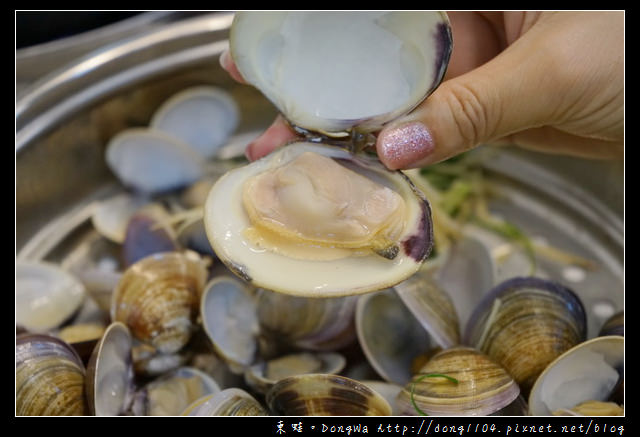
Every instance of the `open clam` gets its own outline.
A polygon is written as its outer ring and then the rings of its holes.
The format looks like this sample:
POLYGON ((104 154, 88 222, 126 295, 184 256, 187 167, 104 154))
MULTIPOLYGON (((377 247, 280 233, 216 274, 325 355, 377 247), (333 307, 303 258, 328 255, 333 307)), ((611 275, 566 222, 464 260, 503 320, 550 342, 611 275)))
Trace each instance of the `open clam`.
POLYGON ((311 297, 329 297, 360 294, 393 286, 416 272, 431 251, 433 234, 429 203, 404 174, 390 171, 375 158, 363 153, 350 153, 365 145, 369 134, 395 118, 411 110, 436 88, 444 75, 452 47, 451 31, 446 14, 438 12, 241 12, 235 15, 230 38, 231 54, 244 78, 255 86, 281 110, 285 117, 312 141, 291 144, 254 163, 227 173, 212 187, 203 210, 206 232, 215 253, 235 273, 256 286, 278 292, 311 297), (343 148, 318 143, 331 143, 328 137, 352 138, 343 148))
MULTIPOLYGON (((556 358, 544 371, 537 380, 531 391, 529 398, 529 411, 531 415, 548 415, 559 410, 572 410, 576 405, 589 401, 607 401, 623 378, 624 358, 624 338, 620 336, 609 336, 597 337, 577 345, 556 358)), ((607 410, 601 410, 601 415, 610 415, 603 413, 607 410)))
POLYGON ((107 146, 106 153, 106 161, 110 168, 124 185, 142 193, 157 193, 185 186, 198 180, 205 173, 205 159, 189 145, 174 137, 162 132, 144 128, 132 128, 121 132, 112 138, 107 146))
POLYGON ((238 125, 239 119, 239 110, 233 98, 224 89, 208 86, 198 86, 183 90, 169 98, 154 114, 150 124, 152 128, 166 133, 178 138, 188 144, 200 154, 207 158, 214 156, 219 148, 227 141, 238 125))
POLYGON ((124 413, 128 408, 132 398, 134 386, 133 380, 134 376, 131 352, 132 344, 132 337, 127 327, 119 322, 114 322, 108 328, 96 346, 87 367, 87 398, 90 411, 95 416, 112 416, 124 413))
POLYGON ((205 230, 217 256, 235 273, 256 286, 274 291, 309 297, 332 297, 363 293, 394 285, 416 272, 431 250, 432 231, 429 204, 402 173, 388 171, 376 158, 357 156, 341 148, 309 143, 295 143, 282 148, 259 161, 227 173, 212 187, 205 205, 205 230))
POLYGON ((46 332, 59 326, 70 318, 80 308, 86 297, 86 290, 83 284, 73 275, 56 265, 48 262, 32 262, 22 261, 16 264, 16 323, 31 332, 46 332))
POLYGON ((337 374, 346 366, 346 360, 343 355, 336 353, 322 353, 314 354, 307 352, 302 352, 286 355, 253 365, 245 373, 245 380, 251 388, 263 394, 267 392, 271 386, 275 384, 278 380, 291 376, 308 373, 318 373, 337 374))
POLYGON ((244 79, 258 88, 294 125, 304 129, 334 134, 358 126, 359 131, 371 132, 377 130, 385 123, 411 110, 438 86, 444 75, 452 48, 452 37, 448 17, 442 12, 411 11, 403 12, 300 12, 240 12, 235 15, 230 36, 231 55, 244 79))
POLYGON ((218 355, 226 362, 232 372, 240 374, 255 361, 258 350, 257 338, 259 329, 257 320, 255 299, 249 287, 233 276, 219 276, 208 282, 204 288, 200 303, 200 316, 206 333, 218 355))

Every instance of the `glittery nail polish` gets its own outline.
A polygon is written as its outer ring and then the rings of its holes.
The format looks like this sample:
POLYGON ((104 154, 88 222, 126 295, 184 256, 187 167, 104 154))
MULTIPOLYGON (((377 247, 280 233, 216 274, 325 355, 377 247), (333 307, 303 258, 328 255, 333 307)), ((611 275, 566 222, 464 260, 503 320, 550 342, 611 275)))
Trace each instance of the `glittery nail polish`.
POLYGON ((429 155, 434 149, 433 139, 428 129, 421 122, 411 122, 382 132, 378 140, 378 151, 381 159, 386 166, 391 169, 396 169, 405 168, 429 155))

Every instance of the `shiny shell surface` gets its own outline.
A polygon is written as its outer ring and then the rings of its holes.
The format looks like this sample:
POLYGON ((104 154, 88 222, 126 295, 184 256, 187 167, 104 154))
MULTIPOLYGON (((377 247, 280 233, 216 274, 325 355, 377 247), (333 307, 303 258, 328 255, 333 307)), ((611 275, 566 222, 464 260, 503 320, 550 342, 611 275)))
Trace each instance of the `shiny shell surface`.
POLYGON ((446 70, 453 43, 448 17, 445 13, 436 11, 386 12, 382 11, 358 12, 265 12, 240 12, 235 15, 230 37, 231 54, 244 79, 256 87, 295 125, 307 130, 324 132, 330 135, 356 127, 362 131, 375 131, 385 123, 411 110, 438 86, 446 70))
POLYGON ((458 346, 438 353, 421 368, 418 375, 408 384, 398 396, 398 402, 403 413, 417 415, 417 411, 413 405, 412 399, 421 411, 429 415, 489 415, 507 406, 517 398, 520 392, 519 387, 506 370, 482 353, 472 348, 458 346), (420 377, 423 375, 446 375, 447 377, 438 376, 428 377, 420 377))
POLYGON ((379 394, 364 384, 346 377, 336 375, 318 374, 307 374, 282 379, 273 386, 266 395, 266 401, 272 411, 277 415, 308 416, 387 416, 391 414, 391 408, 387 401, 379 394))

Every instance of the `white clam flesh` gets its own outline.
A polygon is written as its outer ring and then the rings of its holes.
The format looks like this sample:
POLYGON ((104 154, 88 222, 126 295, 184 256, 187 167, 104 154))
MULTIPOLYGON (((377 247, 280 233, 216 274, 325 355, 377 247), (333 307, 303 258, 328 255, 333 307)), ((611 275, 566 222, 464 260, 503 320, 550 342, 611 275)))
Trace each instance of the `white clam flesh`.
POLYGON ((364 155, 355 155, 342 148, 304 142, 291 144, 254 163, 231 171, 217 181, 211 190, 204 207, 204 222, 208 238, 218 257, 235 273, 258 287, 289 294, 311 297, 331 297, 363 293, 395 285, 416 272, 431 250, 432 230, 429 204, 402 173, 389 171, 375 158, 364 155))
POLYGON ((209 158, 214 156, 220 147, 224 145, 236 129, 239 122, 239 110, 233 98, 224 90, 216 87, 206 86, 199 86, 186 89, 172 96, 155 112, 150 124, 151 128, 164 132, 177 138, 188 144, 204 157, 209 158))
POLYGON ((448 18, 444 13, 434 11, 408 12, 378 11, 338 12, 334 11, 292 12, 240 12, 235 15, 230 37, 230 48, 233 59, 244 79, 256 87, 296 126, 313 131, 335 134, 358 125, 359 131, 374 132, 383 124, 411 110, 436 88, 444 75, 452 47, 452 40, 448 18))

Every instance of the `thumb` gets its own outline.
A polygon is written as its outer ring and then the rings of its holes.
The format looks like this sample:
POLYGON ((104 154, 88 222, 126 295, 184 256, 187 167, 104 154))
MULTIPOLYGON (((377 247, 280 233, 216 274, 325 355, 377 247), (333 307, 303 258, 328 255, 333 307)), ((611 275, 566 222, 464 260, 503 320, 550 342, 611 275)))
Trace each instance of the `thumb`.
POLYGON ((552 112, 556 93, 549 90, 553 82, 544 70, 543 54, 537 51, 522 37, 500 54, 485 64, 462 75, 444 82, 411 113, 395 121, 379 133, 376 146, 379 158, 390 170, 423 166, 443 160, 472 148, 481 143, 491 141, 524 129, 543 125, 552 112))

